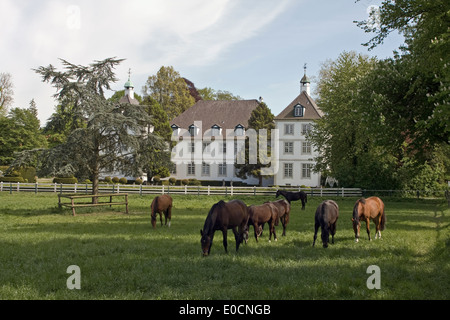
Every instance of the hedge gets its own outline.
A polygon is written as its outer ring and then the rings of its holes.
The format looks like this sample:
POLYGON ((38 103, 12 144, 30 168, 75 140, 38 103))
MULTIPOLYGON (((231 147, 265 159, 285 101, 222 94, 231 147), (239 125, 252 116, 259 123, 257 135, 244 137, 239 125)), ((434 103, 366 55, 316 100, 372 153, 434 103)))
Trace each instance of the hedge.
POLYGON ((78 179, 74 177, 68 178, 60 178, 56 177, 53 179, 53 183, 62 184, 74 184, 78 183, 78 179))
POLYGON ((19 176, 20 177, 0 177, 0 182, 10 182, 15 183, 20 182, 18 183, 23 183, 25 182, 24 178, 19 176))

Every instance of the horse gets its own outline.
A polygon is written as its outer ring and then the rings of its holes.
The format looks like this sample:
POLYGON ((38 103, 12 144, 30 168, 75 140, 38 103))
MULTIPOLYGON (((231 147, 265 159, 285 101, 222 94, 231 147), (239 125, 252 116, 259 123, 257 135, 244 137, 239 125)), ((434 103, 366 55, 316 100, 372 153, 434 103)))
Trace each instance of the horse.
POLYGON ((222 200, 212 206, 205 221, 203 229, 200 230, 201 238, 201 244, 203 255, 205 257, 209 255, 213 241, 215 231, 221 230, 223 234, 223 245, 227 254, 227 231, 231 228, 235 236, 236 244, 236 252, 238 251, 239 247, 243 240, 243 236, 244 230, 248 222, 248 218, 247 207, 245 203, 239 200, 233 200, 226 203, 222 200))
POLYGON ((151 206, 151 222, 154 229, 156 226, 157 214, 159 213, 160 216, 161 226, 163 225, 162 218, 162 213, 164 213, 165 219, 165 224, 166 226, 167 224, 169 228, 171 224, 171 213, 173 201, 171 197, 168 195, 161 195, 153 199, 151 206), (169 220, 168 225, 167 223, 169 220))
POLYGON ((254 233, 256 241, 258 242, 258 238, 262 233, 262 226, 267 222, 269 225, 269 229, 270 233, 269 238, 270 243, 273 233, 274 237, 274 240, 277 241, 277 237, 275 231, 275 225, 277 221, 278 217, 278 209, 274 204, 270 203, 266 203, 258 206, 255 205, 248 207, 248 223, 247 227, 245 231, 246 233, 245 237, 247 242, 248 236, 249 225, 253 225, 254 229, 254 233))
POLYGON ((301 200, 302 202, 302 210, 305 210, 305 206, 307 202, 307 195, 306 193, 302 191, 298 192, 290 192, 279 190, 276 193, 276 198, 278 198, 281 194, 289 203, 290 205, 291 201, 296 201, 301 200))
POLYGON ((277 200, 279 201, 270 202, 268 203, 272 203, 278 210, 278 218, 275 222, 275 226, 278 226, 278 219, 281 221, 283 227, 283 231, 282 236, 286 236, 286 229, 287 225, 289 222, 290 215, 290 211, 291 207, 289 202, 286 200, 277 200))
POLYGON ((334 236, 336 232, 336 226, 339 215, 339 208, 336 202, 332 200, 326 200, 321 203, 318 207, 315 214, 315 231, 314 235, 313 248, 315 244, 319 227, 321 227, 321 236, 324 249, 328 247, 330 233, 332 237, 332 244, 334 244, 334 236))
POLYGON ((381 240, 381 233, 385 228, 386 221, 385 208, 383 201, 377 197, 371 197, 366 199, 362 198, 356 201, 353 211, 353 227, 355 234, 355 241, 358 242, 359 241, 361 220, 364 220, 366 223, 366 227, 369 239, 371 242, 370 231, 370 220, 374 221, 376 227, 375 240, 378 236, 381 240))

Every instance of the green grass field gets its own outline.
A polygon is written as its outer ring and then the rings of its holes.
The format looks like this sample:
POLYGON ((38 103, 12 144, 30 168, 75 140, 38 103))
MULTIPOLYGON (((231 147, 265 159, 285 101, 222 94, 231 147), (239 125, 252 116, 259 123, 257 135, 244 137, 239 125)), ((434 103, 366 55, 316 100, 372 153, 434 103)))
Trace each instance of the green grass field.
MULTIPOLYGON (((449 229, 450 211, 444 199, 385 199, 387 224, 381 240, 368 241, 363 223, 360 242, 355 244, 351 221, 352 208, 356 199, 336 198, 340 211, 335 244, 326 249, 322 248, 319 235, 316 247, 312 248, 315 210, 322 198, 310 198, 305 211, 300 211, 301 203, 294 203, 286 237, 281 237, 282 226, 277 227, 278 241, 268 243, 268 231, 257 244, 252 233, 248 245, 242 245, 238 253, 234 251, 235 242, 232 232, 228 232, 229 254, 224 253, 221 232, 216 233, 210 257, 202 258, 200 244, 200 231, 210 207, 222 198, 217 196, 174 196, 174 208, 171 228, 163 227, 151 228, 149 207, 153 196, 130 196, 130 215, 123 214, 124 208, 77 209, 78 216, 72 217, 70 209, 58 210, 56 194, 0 193, 0 299, 214 299, 396 299, 450 299, 449 229), (368 278, 367 267, 377 264, 381 271, 381 290, 368 290, 366 283, 368 278), (81 273, 81 290, 69 290, 66 285, 68 277, 67 268, 72 265, 79 266, 81 273)), ((261 197, 241 197, 247 205, 262 203, 273 198, 261 197)), ((374 227, 372 223, 372 236, 374 239, 374 227)))

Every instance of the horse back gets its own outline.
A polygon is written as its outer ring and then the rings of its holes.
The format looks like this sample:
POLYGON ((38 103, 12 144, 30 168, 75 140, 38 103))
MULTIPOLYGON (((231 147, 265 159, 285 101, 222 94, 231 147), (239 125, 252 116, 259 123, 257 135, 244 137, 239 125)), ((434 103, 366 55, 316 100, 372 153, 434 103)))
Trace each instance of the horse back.
POLYGON ((278 215, 278 210, 276 206, 274 204, 270 203, 266 203, 262 205, 258 205, 250 206, 248 209, 249 219, 252 223, 256 222, 259 224, 267 222, 271 220, 272 219, 277 219, 278 215))
POLYGON ((382 216, 384 213, 384 204, 382 200, 380 198, 376 197, 371 197, 366 199, 365 210, 367 215, 368 213, 372 218, 376 217, 381 214, 382 216))
POLYGON ((223 202, 223 204, 217 208, 217 212, 216 227, 220 229, 225 226, 228 228, 232 228, 238 226, 246 224, 248 220, 247 207, 243 201, 237 200, 233 200, 227 203, 223 202))
POLYGON ((166 210, 170 207, 172 207, 173 200, 172 199, 169 195, 162 195, 155 198, 152 203, 152 210, 155 210, 155 208, 157 212, 166 210))
POLYGON ((317 223, 318 222, 328 224, 332 224, 336 222, 339 216, 339 207, 335 201, 331 200, 326 200, 320 204, 316 211, 315 218, 317 223))

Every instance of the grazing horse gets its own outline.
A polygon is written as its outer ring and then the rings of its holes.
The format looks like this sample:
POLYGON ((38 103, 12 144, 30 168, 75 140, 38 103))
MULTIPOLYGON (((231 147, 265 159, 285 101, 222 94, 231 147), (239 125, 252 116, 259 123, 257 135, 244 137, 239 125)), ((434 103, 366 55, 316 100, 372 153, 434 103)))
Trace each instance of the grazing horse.
POLYGON ((336 226, 339 215, 339 208, 336 202, 332 200, 326 200, 320 204, 316 211, 315 216, 315 229, 313 245, 313 248, 317 238, 318 228, 321 227, 321 236, 324 248, 328 248, 329 238, 330 233, 332 237, 332 244, 334 244, 334 236, 336 232, 336 226))
POLYGON ((305 210, 305 206, 307 202, 307 195, 306 193, 302 191, 298 192, 290 192, 279 190, 278 190, 276 194, 276 198, 278 198, 281 194, 289 203, 290 205, 291 201, 296 201, 301 200, 302 202, 302 210, 305 210))
POLYGON ((277 221, 278 217, 278 210, 276 206, 271 203, 266 203, 258 206, 255 205, 248 207, 248 214, 249 218, 248 221, 248 225, 246 229, 246 239, 248 239, 248 234, 249 226, 252 225, 254 226, 254 233, 256 241, 257 241, 262 232, 262 226, 267 222, 269 225, 269 229, 270 233, 269 238, 270 243, 273 233, 275 241, 277 241, 275 230, 275 225, 277 221))
POLYGON ((158 196, 152 201, 151 208, 151 222, 154 229, 156 226, 157 214, 159 213, 160 216, 161 226, 163 225, 162 218, 162 213, 164 213, 165 219, 165 224, 166 226, 167 224, 169 228, 171 224, 171 213, 173 201, 171 197, 168 195, 160 195, 162 196, 158 196), (167 223, 169 220, 168 225, 167 223))
POLYGON ((371 240, 370 233, 370 220, 374 221, 376 228, 375 240, 378 236, 381 240, 381 233, 385 228, 386 221, 385 208, 383 201, 377 197, 371 197, 366 199, 362 198, 356 201, 353 211, 353 227, 355 234, 355 241, 358 242, 359 241, 361 220, 366 221, 366 227, 369 239, 369 241, 371 240))
POLYGON ((272 203, 278 210, 278 218, 275 222, 275 226, 279 225, 278 224, 278 219, 282 222, 283 230, 282 236, 286 236, 286 229, 287 225, 289 222, 290 215, 290 211, 291 207, 289 202, 286 200, 277 200, 279 201, 270 202, 268 203, 272 203))
POLYGON ((248 222, 247 205, 239 200, 233 200, 227 203, 221 200, 221 201, 213 205, 209 212, 204 224, 203 230, 200 230, 203 256, 208 256, 210 252, 213 240, 214 234, 216 230, 221 230, 223 234, 223 245, 225 249, 227 253, 227 231, 231 228, 235 236, 236 244, 236 252, 238 251, 240 243, 242 243, 244 230, 248 222))

